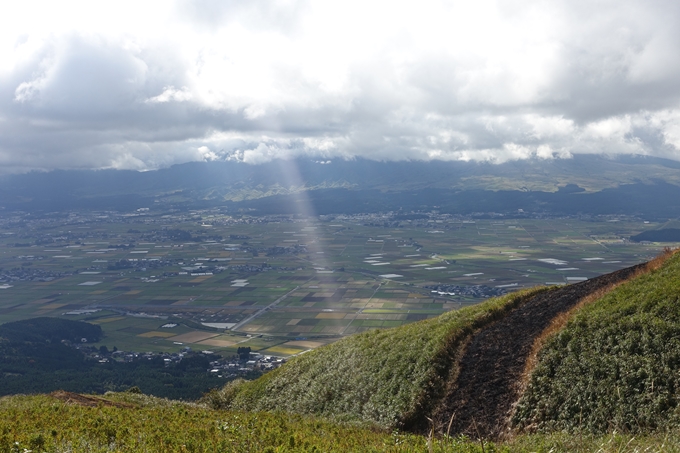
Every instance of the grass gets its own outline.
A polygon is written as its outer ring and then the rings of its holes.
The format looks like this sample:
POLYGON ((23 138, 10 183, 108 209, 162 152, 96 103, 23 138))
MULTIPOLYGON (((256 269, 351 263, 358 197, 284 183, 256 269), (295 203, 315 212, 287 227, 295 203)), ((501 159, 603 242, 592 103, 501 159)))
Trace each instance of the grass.
POLYGON ((680 253, 675 253, 659 268, 621 285, 601 298, 586 305, 573 315, 565 328, 546 340, 524 394, 517 407, 513 422, 517 428, 528 430, 605 433, 616 430, 620 432, 648 432, 673 428, 680 420, 680 305, 680 253))
POLYGON ((221 412, 194 405, 172 402, 144 396, 118 394, 109 396, 113 399, 126 401, 131 407, 109 407, 101 404, 95 408, 64 403, 47 396, 18 396, 0 400, 0 452, 70 452, 74 451, 101 452, 200 452, 367 451, 424 451, 426 440, 418 436, 391 434, 366 428, 337 425, 314 418, 264 413, 221 412))
POLYGON ((514 452, 520 453, 595 452, 607 453, 680 452, 680 434, 677 430, 640 437, 617 433, 600 436, 587 435, 577 436, 564 433, 519 436, 510 442, 500 443, 482 442, 463 437, 432 439, 422 436, 377 429, 373 427, 336 423, 314 417, 279 413, 220 411, 195 404, 171 401, 132 393, 107 393, 96 406, 85 406, 63 402, 47 395, 6 397, 0 399, 0 452, 46 452, 55 453, 78 452, 160 453, 191 452, 199 453, 254 452, 383 452, 471 453, 514 452), (122 403, 118 407, 109 405, 108 401, 122 403))
POLYGON ((281 411, 292 413, 321 415, 330 419, 371 423, 384 428, 409 427, 423 423, 437 399, 441 397, 448 377, 456 374, 456 358, 465 339, 476 329, 497 319, 530 294, 547 289, 534 289, 490 300, 478 305, 447 313, 438 317, 387 330, 375 330, 353 336, 296 357, 284 366, 253 381, 239 381, 209 395, 206 400, 216 407, 234 410, 281 411))
POLYGON ((640 436, 617 432, 602 435, 582 434, 576 434, 564 432, 541 434, 521 435, 511 441, 494 445, 499 451, 548 453, 567 452, 626 453, 654 453, 658 452, 671 453, 680 452, 680 433, 676 430, 661 432, 640 436))

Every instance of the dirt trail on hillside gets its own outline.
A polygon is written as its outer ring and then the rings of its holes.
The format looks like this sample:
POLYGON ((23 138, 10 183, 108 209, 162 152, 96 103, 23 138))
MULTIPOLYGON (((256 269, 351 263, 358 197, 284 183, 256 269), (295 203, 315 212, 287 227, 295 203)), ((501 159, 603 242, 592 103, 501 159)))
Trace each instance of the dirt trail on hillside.
POLYGON ((61 390, 50 393, 50 396, 70 404, 92 407, 105 406, 127 408, 134 408, 135 406, 131 404, 113 401, 103 398, 95 396, 81 394, 61 390))
POLYGON ((440 405, 435 415, 436 428, 442 433, 446 433, 451 417, 455 413, 450 431, 451 435, 465 434, 473 438, 499 438, 508 430, 508 421, 513 404, 521 397, 518 384, 535 340, 550 324, 555 317, 571 308, 587 295, 628 278, 641 268, 642 264, 533 296, 503 318, 473 335, 461 359, 458 376, 440 405))

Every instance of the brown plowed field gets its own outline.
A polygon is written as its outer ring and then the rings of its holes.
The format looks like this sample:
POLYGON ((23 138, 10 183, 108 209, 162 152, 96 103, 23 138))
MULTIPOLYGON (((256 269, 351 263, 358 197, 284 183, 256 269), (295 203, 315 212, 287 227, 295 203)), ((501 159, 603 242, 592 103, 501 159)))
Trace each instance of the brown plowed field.
POLYGON ((517 308, 509 312, 507 316, 474 334, 461 359, 458 376, 436 413, 435 418, 439 431, 446 433, 451 417, 455 413, 449 434, 465 434, 474 438, 500 438, 506 431, 512 405, 520 398, 518 384, 535 340, 550 324, 557 315, 570 309, 587 295, 628 278, 644 265, 638 265, 588 280, 536 295, 517 308))

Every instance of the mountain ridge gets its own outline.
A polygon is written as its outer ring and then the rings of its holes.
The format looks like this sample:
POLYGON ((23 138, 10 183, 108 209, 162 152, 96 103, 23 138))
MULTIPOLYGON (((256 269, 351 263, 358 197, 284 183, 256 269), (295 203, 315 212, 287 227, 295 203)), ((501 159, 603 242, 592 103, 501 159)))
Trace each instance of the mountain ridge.
MULTIPOLYGON (((188 209, 223 207, 234 211, 255 209, 259 213, 299 213, 298 203, 321 203, 340 206, 347 212, 355 212, 360 207, 366 212, 372 211, 442 209, 457 213, 475 212, 455 199, 468 198, 480 212, 543 211, 550 213, 637 214, 662 216, 665 208, 670 216, 680 214, 674 204, 665 199, 680 194, 680 164, 674 161, 640 156, 621 156, 610 158, 597 155, 576 155, 569 159, 530 159, 499 164, 471 162, 431 161, 380 162, 363 159, 326 161, 322 163, 308 159, 277 160, 258 165, 231 161, 193 162, 147 172, 124 170, 60 170, 44 173, 35 172, 0 177, 0 199, 5 210, 52 211, 62 209, 129 210, 145 207, 188 209), (627 198, 627 203, 612 205, 608 198, 627 198), (365 200, 366 206, 356 205, 355 200, 365 200), (563 199, 571 194, 572 202, 563 199)), ((328 209, 312 206, 315 213, 329 213, 328 209)))

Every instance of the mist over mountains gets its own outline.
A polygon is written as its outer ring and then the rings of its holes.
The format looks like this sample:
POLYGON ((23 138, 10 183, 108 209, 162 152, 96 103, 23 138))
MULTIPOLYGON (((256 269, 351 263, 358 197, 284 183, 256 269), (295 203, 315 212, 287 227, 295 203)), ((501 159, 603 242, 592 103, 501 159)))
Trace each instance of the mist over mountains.
POLYGON ((278 160, 256 165, 233 161, 192 162, 154 171, 142 172, 123 170, 61 170, 0 177, 0 204, 5 210, 52 211, 72 209, 127 210, 153 206, 176 209, 219 207, 256 214, 317 214, 428 210, 460 214, 483 213, 522 214, 621 214, 668 218, 680 215, 680 163, 659 158, 636 156, 577 155, 568 159, 533 159, 513 161, 500 164, 454 161, 412 161, 382 162, 364 159, 323 161, 306 159, 278 160))

